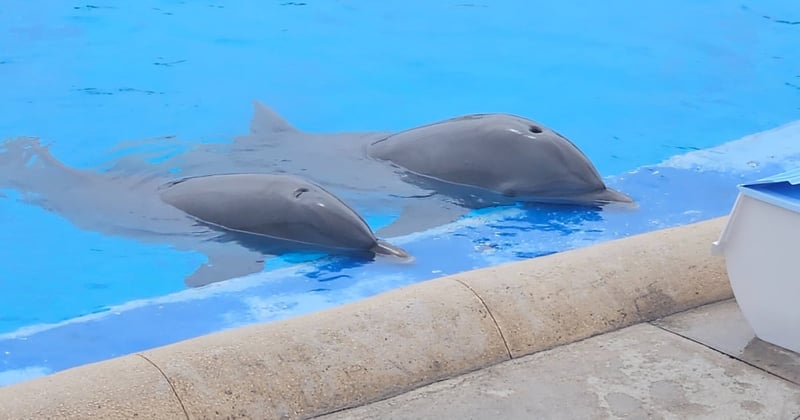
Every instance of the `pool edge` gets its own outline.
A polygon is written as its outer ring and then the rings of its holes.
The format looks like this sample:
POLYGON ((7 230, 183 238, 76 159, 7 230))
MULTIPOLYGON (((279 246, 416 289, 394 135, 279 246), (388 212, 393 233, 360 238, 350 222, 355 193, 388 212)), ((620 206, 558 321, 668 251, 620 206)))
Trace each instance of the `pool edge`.
POLYGON ((185 413, 187 417, 311 417, 383 399, 443 379, 519 357, 732 297, 723 259, 711 255, 711 243, 719 237, 727 217, 637 235, 543 257, 456 274, 400 288, 361 301, 289 319, 224 331, 118 358, 82 366, 0 389, 1 417, 113 418, 137 412, 140 416, 173 418, 176 413, 185 413))

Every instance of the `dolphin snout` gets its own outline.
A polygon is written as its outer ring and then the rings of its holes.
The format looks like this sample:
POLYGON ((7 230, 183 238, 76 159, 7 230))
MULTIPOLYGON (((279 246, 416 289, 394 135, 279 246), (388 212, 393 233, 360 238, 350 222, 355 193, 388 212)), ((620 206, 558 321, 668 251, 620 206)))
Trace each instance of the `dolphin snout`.
POLYGON ((403 249, 386 241, 381 239, 376 239, 376 245, 371 249, 375 254, 388 256, 395 257, 399 259, 404 262, 411 262, 415 259, 413 256, 403 249))

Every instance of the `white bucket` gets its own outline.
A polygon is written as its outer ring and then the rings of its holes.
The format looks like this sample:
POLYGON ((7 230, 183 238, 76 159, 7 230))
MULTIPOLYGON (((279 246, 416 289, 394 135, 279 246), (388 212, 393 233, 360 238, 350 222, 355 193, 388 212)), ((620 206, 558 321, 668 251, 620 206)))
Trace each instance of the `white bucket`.
POLYGON ((800 353, 800 184, 800 170, 795 170, 749 184, 739 185, 740 192, 720 240, 714 243, 713 253, 724 255, 729 278, 735 298, 745 318, 760 339, 796 352, 800 353))

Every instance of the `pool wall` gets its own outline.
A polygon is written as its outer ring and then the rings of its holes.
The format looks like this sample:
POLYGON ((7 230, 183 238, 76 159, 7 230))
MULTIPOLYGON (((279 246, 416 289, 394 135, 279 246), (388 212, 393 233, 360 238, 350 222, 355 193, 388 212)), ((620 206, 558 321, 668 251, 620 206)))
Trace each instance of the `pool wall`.
POLYGON ((710 256, 711 243, 718 238, 726 219, 722 217, 684 226, 651 232, 538 258, 448 276, 390 291, 361 301, 289 319, 228 330, 134 354, 71 369, 0 389, 1 418, 126 418, 229 417, 282 418, 310 417, 386 398, 420 386, 480 368, 731 297, 723 258, 710 256))

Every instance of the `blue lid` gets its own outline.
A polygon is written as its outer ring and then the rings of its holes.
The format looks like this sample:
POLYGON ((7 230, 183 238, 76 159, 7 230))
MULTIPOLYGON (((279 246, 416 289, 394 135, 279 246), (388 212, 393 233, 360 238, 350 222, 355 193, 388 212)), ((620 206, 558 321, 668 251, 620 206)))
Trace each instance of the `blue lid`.
POLYGON ((749 183, 739 185, 740 192, 751 197, 800 213, 800 168, 795 169, 749 183))

